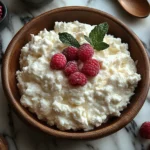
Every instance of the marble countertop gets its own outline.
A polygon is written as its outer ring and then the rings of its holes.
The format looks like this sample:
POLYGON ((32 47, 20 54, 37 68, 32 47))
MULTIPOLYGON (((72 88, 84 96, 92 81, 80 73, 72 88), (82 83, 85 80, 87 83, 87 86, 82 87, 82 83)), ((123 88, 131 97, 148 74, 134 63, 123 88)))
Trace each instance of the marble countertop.
MULTIPOLYGON (((28 126, 18 118, 11 108, 7 101, 2 88, 1 79, 0 80, 0 134, 4 136, 7 141, 9 146, 9 150, 111 150, 147 150, 150 144, 150 140, 144 140, 140 138, 138 134, 138 130, 141 124, 145 121, 150 121, 150 116, 149 118, 150 110, 150 92, 144 105, 138 114, 131 123, 129 123, 126 127, 115 133, 102 139, 82 141, 74 140, 68 140, 55 138, 51 136, 47 135, 28 126)), ((3 0, 8 7, 9 13, 9 22, 6 28, 3 29, 0 33, 0 59, 5 51, 8 44, 15 34, 22 26, 33 18, 42 13, 52 9, 64 6, 85 6, 95 8, 109 13, 118 18, 122 21, 131 29, 136 33, 141 40, 147 51, 150 55, 150 16, 144 19, 138 19, 131 16, 124 11, 120 6, 116 0, 54 0, 48 3, 44 6, 37 8, 31 8, 30 6, 23 3, 19 0, 3 0)))

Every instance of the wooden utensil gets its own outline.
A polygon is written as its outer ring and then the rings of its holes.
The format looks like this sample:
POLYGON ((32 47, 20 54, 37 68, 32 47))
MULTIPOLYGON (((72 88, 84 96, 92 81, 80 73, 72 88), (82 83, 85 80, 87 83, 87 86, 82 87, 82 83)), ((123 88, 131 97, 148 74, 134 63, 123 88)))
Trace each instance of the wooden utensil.
POLYGON ((8 146, 6 141, 1 135, 0 137, 0 150, 8 150, 8 146))
POLYGON ((136 17, 138 17, 143 18, 148 16, 150 12, 150 6, 147 0, 118 0, 118 1, 122 7, 123 8, 130 14, 136 17))

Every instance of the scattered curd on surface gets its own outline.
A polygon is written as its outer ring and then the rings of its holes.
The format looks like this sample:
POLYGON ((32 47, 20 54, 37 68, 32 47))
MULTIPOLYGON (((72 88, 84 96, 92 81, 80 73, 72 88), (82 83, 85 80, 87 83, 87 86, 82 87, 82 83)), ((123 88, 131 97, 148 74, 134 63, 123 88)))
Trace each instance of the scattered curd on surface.
POLYGON ((71 130, 69 129, 78 130, 82 129, 85 131, 91 130, 95 127, 97 127, 106 122, 109 116, 120 116, 120 112, 129 104, 131 96, 134 95, 134 90, 141 78, 141 77, 137 72, 135 63, 130 56, 130 52, 128 50, 128 44, 122 43, 120 38, 116 38, 111 35, 105 35, 104 41, 110 45, 106 50, 100 51, 95 50, 93 58, 97 59, 98 61, 102 62, 102 67, 97 76, 93 78, 89 78, 87 84, 84 86, 74 87, 69 84, 67 78, 62 71, 56 70, 52 70, 50 67, 50 60, 53 55, 61 51, 66 47, 59 39, 58 32, 67 32, 73 35, 78 40, 80 44, 87 43, 84 38, 84 34, 88 36, 90 32, 94 27, 90 25, 81 23, 77 21, 72 22, 55 22, 54 30, 48 31, 45 29, 37 35, 31 35, 32 38, 30 42, 25 45, 21 50, 20 61, 20 70, 16 72, 18 83, 18 87, 22 96, 20 100, 23 106, 28 108, 31 112, 35 113, 40 120, 44 120, 51 126, 56 125, 61 130, 71 130))

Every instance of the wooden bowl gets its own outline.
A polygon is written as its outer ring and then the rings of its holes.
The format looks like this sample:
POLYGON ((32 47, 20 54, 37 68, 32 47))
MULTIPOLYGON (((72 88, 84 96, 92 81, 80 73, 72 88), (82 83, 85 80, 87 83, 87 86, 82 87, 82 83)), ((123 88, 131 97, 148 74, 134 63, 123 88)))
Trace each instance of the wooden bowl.
POLYGON ((142 106, 146 98, 148 92, 150 80, 149 77, 150 73, 149 66, 149 60, 146 52, 142 44, 136 35, 126 26, 121 22, 115 18, 108 14, 98 10, 90 8, 84 7, 64 7, 62 8, 54 9, 39 16, 34 19, 23 27, 15 36, 10 43, 7 49, 3 60, 2 73, 2 78, 4 90, 7 96, 9 101, 18 114, 30 124, 35 127, 51 135, 58 137, 74 139, 90 139, 99 138, 113 133, 124 127, 126 125, 133 119, 138 112, 142 106), (139 83, 135 91, 135 95, 131 98, 131 102, 124 111, 123 109, 120 117, 115 117, 108 120, 108 122, 97 128, 91 131, 87 132, 80 131, 76 132, 72 131, 61 131, 54 127, 49 127, 46 123, 41 121, 37 119, 36 115, 32 114, 25 108, 20 104, 20 95, 17 87, 16 72, 19 68, 19 61, 20 51, 23 46, 30 40, 30 34, 37 34, 41 30, 45 28, 49 30, 53 29, 55 21, 73 21, 77 20, 81 22, 91 24, 91 25, 98 24, 102 22, 108 22, 109 26, 110 26, 109 30, 109 34, 111 34, 122 39, 122 41, 129 44, 129 50, 134 61, 138 60, 137 69, 138 73, 141 74, 142 79, 139 83))

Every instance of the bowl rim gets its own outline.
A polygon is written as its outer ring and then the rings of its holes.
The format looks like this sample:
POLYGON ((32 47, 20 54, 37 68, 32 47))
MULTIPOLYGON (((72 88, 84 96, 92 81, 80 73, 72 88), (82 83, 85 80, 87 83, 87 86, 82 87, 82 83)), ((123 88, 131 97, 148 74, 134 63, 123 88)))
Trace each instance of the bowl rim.
POLYGON ((111 134, 119 130, 129 123, 136 115, 137 114, 144 103, 149 89, 150 81, 150 76, 149 61, 147 53, 143 45, 136 35, 123 23, 116 18, 109 14, 105 12, 92 8, 90 8, 82 6, 70 6, 68 7, 62 7, 51 10, 40 15, 36 17, 20 29, 17 33, 13 38, 7 48, 3 59, 2 68, 2 72, 1 70, 2 76, 2 82, 4 91, 9 101, 18 114, 25 120, 30 124, 35 127, 46 133, 47 133, 56 137, 71 139, 94 139, 103 137, 111 134), (33 118, 30 116, 25 112, 14 98, 9 85, 7 74, 9 58, 11 53, 11 50, 14 45, 14 42, 18 37, 20 33, 30 26, 30 24, 34 22, 41 17, 44 17, 45 15, 55 13, 59 11, 60 14, 60 12, 73 11, 86 11, 98 14, 100 14, 105 17, 113 21, 118 24, 123 28, 126 30, 139 46, 142 50, 142 54, 144 55, 146 63, 146 79, 147 83, 145 83, 145 89, 144 94, 139 96, 140 102, 140 106, 139 104, 137 108, 132 115, 127 116, 124 118, 120 118, 116 123, 112 125, 111 130, 103 129, 105 131, 101 132, 100 133, 101 128, 100 130, 92 130, 88 132, 78 133, 71 133, 53 129, 50 127, 46 126, 33 118))

